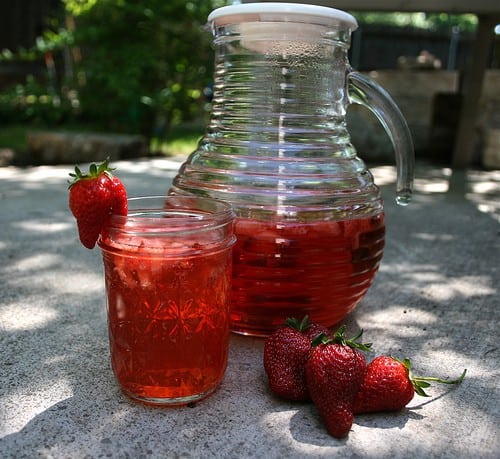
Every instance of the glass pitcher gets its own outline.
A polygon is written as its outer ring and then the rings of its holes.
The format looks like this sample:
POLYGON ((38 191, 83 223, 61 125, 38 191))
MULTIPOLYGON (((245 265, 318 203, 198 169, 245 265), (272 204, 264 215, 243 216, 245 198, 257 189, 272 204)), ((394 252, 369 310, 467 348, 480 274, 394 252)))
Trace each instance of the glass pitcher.
POLYGON ((307 313, 312 320, 331 326, 340 322, 360 301, 373 281, 383 254, 385 231, 383 202, 371 174, 352 146, 346 123, 346 111, 351 102, 362 104, 374 113, 387 131, 395 150, 397 170, 397 202, 405 206, 411 198, 414 161, 413 144, 406 122, 390 96, 370 79, 352 70, 347 57, 351 34, 357 27, 356 19, 343 11, 319 6, 279 3, 255 3, 223 7, 213 11, 207 19, 215 38, 215 70, 212 112, 207 131, 196 149, 180 168, 170 190, 170 194, 207 196, 230 202, 236 213, 235 232, 237 239, 233 254, 233 284, 231 308, 231 327, 234 332, 258 336, 267 336, 289 317, 301 318, 307 313))

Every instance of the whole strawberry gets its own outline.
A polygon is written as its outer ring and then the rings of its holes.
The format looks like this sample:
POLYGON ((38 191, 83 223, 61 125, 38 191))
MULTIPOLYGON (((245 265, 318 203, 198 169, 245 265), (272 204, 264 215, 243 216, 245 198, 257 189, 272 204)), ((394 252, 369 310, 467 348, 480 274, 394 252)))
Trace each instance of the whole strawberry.
POLYGON ((362 344, 356 341, 362 333, 351 339, 346 339, 344 325, 330 338, 322 335, 313 341, 313 347, 306 365, 306 378, 310 395, 329 434, 336 438, 341 438, 347 435, 352 425, 354 418, 353 405, 355 397, 360 388, 363 381, 366 369, 366 360, 361 350, 370 350, 372 344, 362 344))
POLYGON ((306 383, 305 372, 306 362, 311 349, 311 342, 314 337, 322 333, 329 335, 329 329, 319 324, 310 322, 306 315, 301 322, 294 318, 287 319, 284 327, 278 329, 266 339, 264 350, 264 366, 268 379, 271 391, 277 396, 294 401, 305 401, 310 399, 306 383))
POLYGON ((76 166, 75 172, 69 174, 73 179, 69 184, 69 207, 77 222, 80 240, 86 248, 92 249, 109 217, 113 213, 123 215, 127 215, 127 194, 122 182, 112 174, 106 159, 101 165, 91 164, 88 173, 84 173, 76 166))
POLYGON ((423 389, 430 386, 430 381, 438 382, 448 384, 453 384, 460 383, 466 375, 466 369, 458 379, 454 380, 448 380, 432 377, 416 377, 412 374, 411 367, 411 363, 409 359, 405 359, 401 361, 393 357, 387 356, 378 356, 368 365, 362 386, 356 397, 354 404, 354 414, 376 412, 398 411, 404 408, 413 398, 415 393, 422 396, 428 396, 423 389))

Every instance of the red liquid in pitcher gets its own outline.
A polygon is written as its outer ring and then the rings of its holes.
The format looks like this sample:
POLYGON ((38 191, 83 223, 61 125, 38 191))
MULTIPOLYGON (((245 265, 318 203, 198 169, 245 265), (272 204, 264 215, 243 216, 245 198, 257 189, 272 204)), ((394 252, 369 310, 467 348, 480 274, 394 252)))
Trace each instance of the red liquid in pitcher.
POLYGON ((191 396, 198 398, 211 392, 221 381, 226 368, 229 330, 229 306, 228 302, 231 276, 231 252, 227 249, 200 255, 169 259, 151 255, 151 250, 138 246, 134 252, 116 250, 103 252, 106 276, 109 333, 112 367, 123 390, 131 396, 149 403, 163 404, 167 398, 168 404, 186 404, 191 396))
POLYGON ((231 310, 231 329, 238 333, 266 336, 283 323, 288 316, 301 318, 307 313, 312 320, 331 326, 338 323, 356 306, 372 283, 382 257, 385 233, 385 216, 381 213, 370 217, 339 221, 293 222, 271 222, 237 219, 235 229, 237 240, 233 253, 233 292, 231 310))

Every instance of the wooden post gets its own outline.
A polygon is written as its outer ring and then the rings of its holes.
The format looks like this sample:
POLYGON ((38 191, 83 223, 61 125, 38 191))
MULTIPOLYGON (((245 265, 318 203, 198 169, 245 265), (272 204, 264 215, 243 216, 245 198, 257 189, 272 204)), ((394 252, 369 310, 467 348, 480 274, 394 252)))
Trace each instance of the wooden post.
POLYGON ((456 168, 465 168, 470 165, 473 155, 476 138, 476 131, 477 127, 476 122, 483 81, 494 35, 494 26, 500 21, 500 17, 495 15, 480 15, 478 27, 469 62, 466 71, 463 90, 464 95, 462 109, 459 121, 453 154, 452 165, 456 168))

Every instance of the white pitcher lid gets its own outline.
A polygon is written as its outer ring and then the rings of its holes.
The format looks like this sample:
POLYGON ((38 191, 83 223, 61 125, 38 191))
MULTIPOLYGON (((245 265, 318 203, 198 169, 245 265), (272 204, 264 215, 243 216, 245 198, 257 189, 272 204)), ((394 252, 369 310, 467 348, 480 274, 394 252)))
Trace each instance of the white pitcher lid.
POLYGON ((259 22, 296 22, 338 26, 338 25, 347 27, 352 30, 356 29, 358 25, 356 19, 348 13, 341 10, 328 7, 306 4, 293 3, 264 2, 258 3, 237 4, 223 7, 214 10, 209 14, 208 19, 209 24, 213 22, 217 25, 252 21, 259 22))

